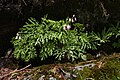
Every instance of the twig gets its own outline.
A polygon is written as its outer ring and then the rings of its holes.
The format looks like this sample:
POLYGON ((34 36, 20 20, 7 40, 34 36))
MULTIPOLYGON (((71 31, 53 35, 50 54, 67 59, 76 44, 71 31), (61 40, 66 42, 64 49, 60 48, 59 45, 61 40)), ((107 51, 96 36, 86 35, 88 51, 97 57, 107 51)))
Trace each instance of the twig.
POLYGON ((23 68, 18 70, 16 69, 13 71, 9 73, 2 76, 1 79, 2 80, 3 78, 8 76, 16 72, 19 72, 31 66, 31 64, 29 64, 29 65, 23 68))
POLYGON ((22 0, 25 5, 26 6, 27 6, 27 2, 26 4, 25 0, 22 0))
POLYGON ((17 71, 18 72, 23 70, 31 66, 31 64, 29 64, 29 65, 17 71))
POLYGON ((105 18, 108 19, 109 15, 108 13, 107 15, 107 11, 104 6, 102 2, 100 0, 100 4, 103 10, 103 16, 107 17, 105 18))

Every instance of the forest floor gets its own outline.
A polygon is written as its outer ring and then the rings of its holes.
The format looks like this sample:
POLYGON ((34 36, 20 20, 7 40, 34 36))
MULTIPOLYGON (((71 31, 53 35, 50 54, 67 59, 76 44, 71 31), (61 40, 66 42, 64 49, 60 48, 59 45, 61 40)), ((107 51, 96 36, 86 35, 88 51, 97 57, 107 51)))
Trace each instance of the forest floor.
POLYGON ((42 65, 37 67, 32 67, 32 65, 30 64, 22 68, 18 68, 18 65, 13 63, 11 60, 9 60, 7 61, 7 65, 4 65, 4 66, 0 68, 0 80, 120 80, 120 53, 116 53, 108 56, 103 56, 100 58, 86 61, 82 62, 74 63, 67 63, 59 64, 61 63, 55 64, 42 65))

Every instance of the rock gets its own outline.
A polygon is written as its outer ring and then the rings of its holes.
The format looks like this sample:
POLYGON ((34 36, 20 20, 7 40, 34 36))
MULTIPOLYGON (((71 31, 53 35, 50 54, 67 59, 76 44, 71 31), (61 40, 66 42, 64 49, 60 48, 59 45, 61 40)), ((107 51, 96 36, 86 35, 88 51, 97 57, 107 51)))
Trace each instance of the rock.
POLYGON ((52 77, 50 77, 49 80, 58 80, 56 78, 52 77))
POLYGON ((83 70, 84 67, 87 67, 92 68, 96 65, 94 63, 91 63, 87 64, 79 66, 74 67, 73 71, 76 70, 83 70))
POLYGON ((45 76, 46 75, 42 75, 38 80, 44 80, 45 76))

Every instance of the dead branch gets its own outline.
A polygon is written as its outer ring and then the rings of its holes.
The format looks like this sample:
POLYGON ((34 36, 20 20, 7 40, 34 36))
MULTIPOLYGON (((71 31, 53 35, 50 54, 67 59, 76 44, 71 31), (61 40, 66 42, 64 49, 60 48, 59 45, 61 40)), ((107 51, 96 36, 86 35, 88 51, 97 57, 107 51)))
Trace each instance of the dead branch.
POLYGON ((108 19, 109 15, 102 2, 100 1, 101 8, 103 9, 103 16, 107 17, 105 18, 108 19))
POLYGON ((16 69, 13 71, 9 73, 2 76, 1 79, 2 80, 3 78, 8 76, 16 72, 19 72, 31 66, 31 64, 29 64, 29 65, 23 68, 18 70, 16 69))
POLYGON ((26 6, 27 6, 27 2, 26 4, 25 0, 22 0, 25 5, 26 6))

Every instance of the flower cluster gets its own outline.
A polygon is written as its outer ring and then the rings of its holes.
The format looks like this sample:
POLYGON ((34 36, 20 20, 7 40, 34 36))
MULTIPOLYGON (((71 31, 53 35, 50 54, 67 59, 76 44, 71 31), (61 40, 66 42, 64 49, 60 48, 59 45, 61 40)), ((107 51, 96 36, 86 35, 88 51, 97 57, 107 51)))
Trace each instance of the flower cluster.
MULTIPOLYGON (((68 18, 68 22, 71 23, 73 23, 77 21, 77 19, 75 15, 73 15, 72 18, 68 18)), ((64 26, 63 24, 63 29, 66 30, 70 30, 71 29, 71 25, 69 24, 67 25, 66 23, 64 26)))
POLYGON ((64 24, 66 25, 63 25, 63 29, 66 30, 70 30, 71 29, 71 25, 67 24, 69 25, 64 24))
POLYGON ((78 21, 77 20, 76 16, 74 15, 73 14, 72 18, 68 18, 68 21, 73 23, 74 22, 78 21))
POLYGON ((17 33, 15 39, 21 39, 21 35, 20 37, 19 33, 17 33))

